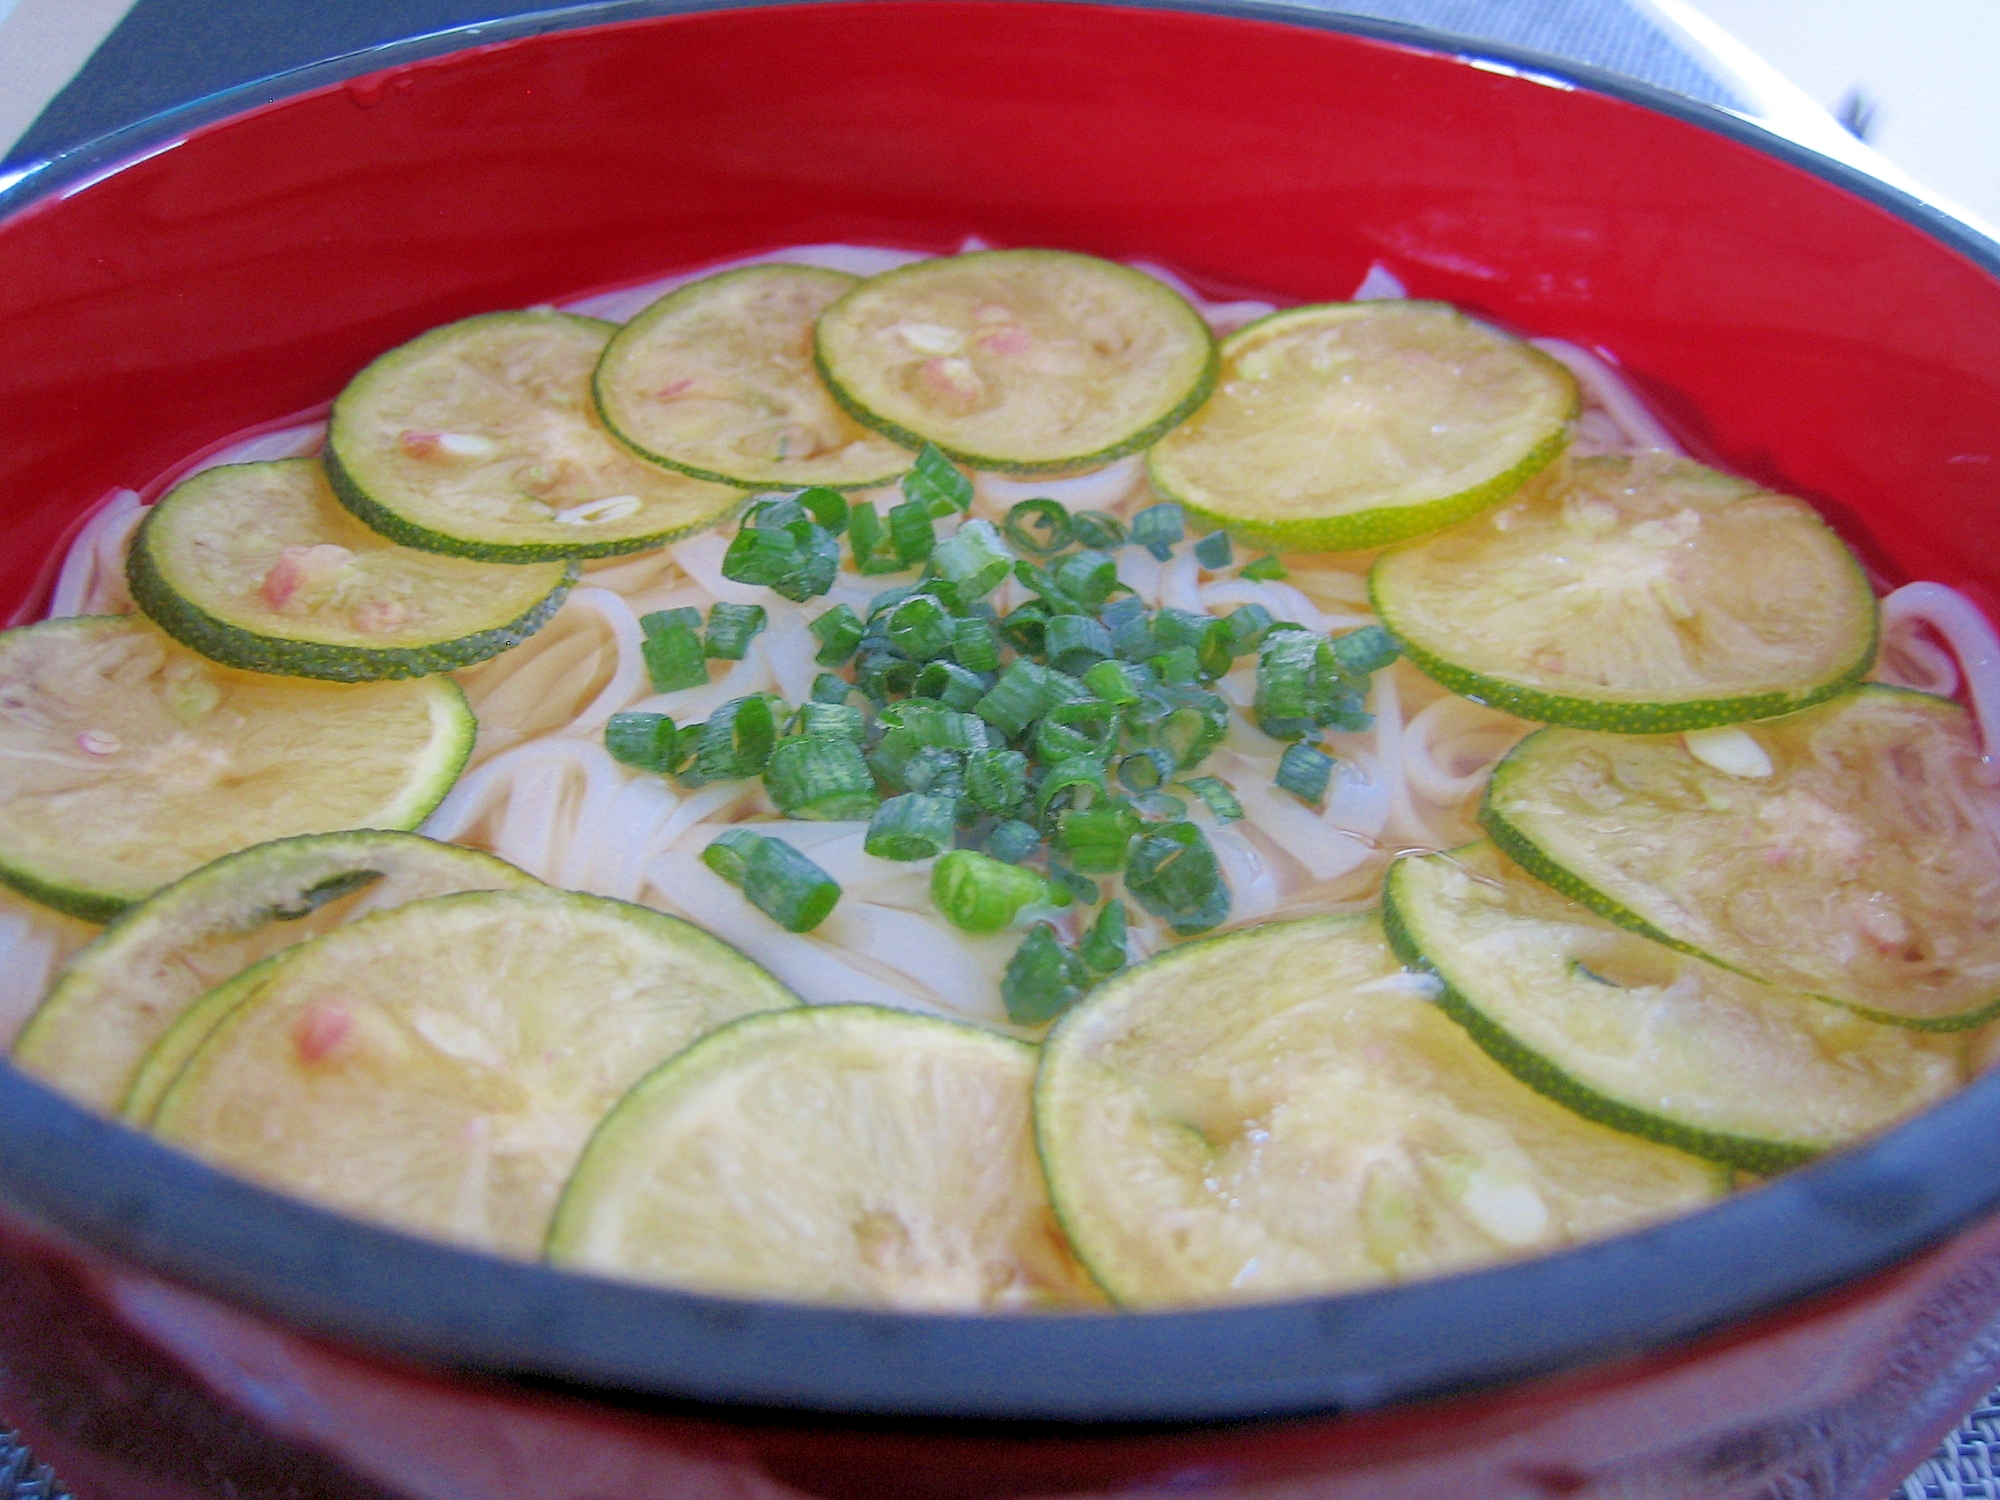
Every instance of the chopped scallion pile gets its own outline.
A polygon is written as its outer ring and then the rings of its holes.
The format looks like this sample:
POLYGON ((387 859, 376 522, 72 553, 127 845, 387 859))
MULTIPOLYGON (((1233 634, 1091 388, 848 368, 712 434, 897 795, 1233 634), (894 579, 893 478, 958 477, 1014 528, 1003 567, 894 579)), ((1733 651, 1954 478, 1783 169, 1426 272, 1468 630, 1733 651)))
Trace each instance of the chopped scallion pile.
MULTIPOLYGON (((1153 504, 1125 521, 1040 498, 1016 504, 1000 525, 970 517, 971 482, 934 448, 926 448, 902 483, 902 500, 886 513, 823 488, 754 497, 722 564, 725 576, 801 603, 834 587, 843 537, 860 574, 905 573, 861 608, 839 602, 811 619, 820 674, 796 710, 763 693, 731 700, 694 725, 640 710, 611 717, 605 746, 620 763, 678 779, 683 786, 760 776, 776 809, 788 818, 866 821, 865 852, 896 861, 932 860, 931 897, 954 926, 980 934, 1028 927, 1002 984, 1010 1018, 1041 1025, 1127 961, 1128 908, 1118 892, 1183 936, 1209 930, 1228 918, 1231 896, 1206 832, 1245 816, 1229 785, 1197 770, 1230 732, 1232 708, 1217 686, 1244 658, 1255 658, 1254 723, 1286 746, 1275 783, 1310 806, 1324 803, 1337 763, 1320 736, 1366 726, 1369 677, 1397 658, 1396 640, 1373 626, 1330 639, 1248 602, 1223 615, 1179 607, 1150 608, 1119 581, 1117 550, 1138 544, 1164 563, 1184 546, 1210 572, 1236 565, 1229 535, 1218 531, 1189 544, 1180 506, 1153 504), (990 600, 1011 576, 1033 597, 1003 615, 990 600), (1046 917, 1075 902, 1083 907, 1072 946, 1046 917)), ((715 839, 702 858, 789 931, 810 931, 839 900, 839 885, 790 844, 740 826, 715 839)), ((645 615, 644 659, 657 692, 707 685, 709 657, 740 661, 769 618, 761 606, 716 604, 707 616, 686 608, 645 615)), ((1237 569, 1252 582, 1286 577, 1282 562, 1268 554, 1237 569)))

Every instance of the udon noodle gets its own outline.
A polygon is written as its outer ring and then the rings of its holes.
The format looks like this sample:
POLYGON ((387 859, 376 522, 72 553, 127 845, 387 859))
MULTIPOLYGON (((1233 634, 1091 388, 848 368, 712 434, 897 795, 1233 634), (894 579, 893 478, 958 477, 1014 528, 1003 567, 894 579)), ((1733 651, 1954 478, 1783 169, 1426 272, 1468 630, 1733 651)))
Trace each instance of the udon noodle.
MULTIPOLYGON (((614 761, 602 745, 605 722, 619 710, 648 710, 696 724, 726 701, 762 691, 803 702, 818 672, 810 619, 842 603, 862 610, 887 581, 843 571, 829 593, 801 605, 721 576, 726 536, 711 531, 653 553, 593 563, 552 623, 524 644, 458 675, 481 724, 471 766, 422 831, 489 850, 552 884, 638 902, 689 918, 738 945, 812 1003, 863 1000, 952 1016, 1010 1031, 999 985, 1017 937, 970 935, 949 924, 928 895, 930 861, 896 862, 864 854, 865 823, 784 821, 756 778, 685 790, 614 761), (745 822, 794 844, 839 882, 844 896, 832 916, 808 935, 785 933, 701 862, 700 853, 726 826, 745 822), (770 620, 743 657, 706 686, 654 694, 641 655, 644 613, 720 602, 762 605, 770 620)), ((1491 765, 1532 726, 1446 691, 1403 662, 1375 675, 1369 729, 1329 737, 1340 767, 1323 807, 1312 809, 1273 786, 1281 745, 1258 732, 1248 714, 1255 688, 1254 661, 1216 684, 1233 706, 1227 739, 1202 768, 1230 785, 1245 816, 1224 827, 1196 806, 1233 897, 1230 925, 1363 907, 1375 899, 1387 864, 1401 850, 1447 848, 1477 836, 1472 816, 1491 765)), ((1119 578, 1148 606, 1221 613, 1249 603, 1320 632, 1370 624, 1366 555, 1289 557, 1290 581, 1244 580, 1233 567, 1204 577, 1190 548, 1163 565, 1141 547, 1118 551, 1119 578)), ((1948 587, 1916 582, 1887 595, 1877 678, 1969 699, 1989 751, 2000 736, 2000 639, 1974 605, 1948 587)), ((71 542, 53 593, 50 616, 130 612, 124 553, 145 508, 137 492, 111 494, 71 542)), ((1532 341, 1575 373, 1586 401, 1573 451, 1588 454, 1680 449, 1605 357, 1557 339, 1532 341)), ((10 1036, 63 962, 94 930, 8 895, 0 903, 0 1027, 10 1036)), ((1127 515, 1155 501, 1138 456, 1077 477, 1033 481, 977 474, 973 515, 999 522, 1016 502, 1033 497, 1127 515)), ((304 421, 227 446, 178 471, 317 452, 324 423, 304 421)), ((821 265, 867 276, 917 257, 886 250, 818 244, 745 259, 821 265)), ((568 304, 567 310, 619 321, 708 268, 568 304)), ((1181 290, 1219 333, 1274 310, 1264 302, 1209 303, 1167 269, 1132 263, 1181 290)), ((1158 919, 1135 914, 1129 939, 1135 961, 1174 940, 1158 919)), ((1403 296, 1401 284, 1376 265, 1355 294, 1361 298, 1403 296)), ((1004 613, 1029 597, 1011 578, 992 601, 1004 613)))

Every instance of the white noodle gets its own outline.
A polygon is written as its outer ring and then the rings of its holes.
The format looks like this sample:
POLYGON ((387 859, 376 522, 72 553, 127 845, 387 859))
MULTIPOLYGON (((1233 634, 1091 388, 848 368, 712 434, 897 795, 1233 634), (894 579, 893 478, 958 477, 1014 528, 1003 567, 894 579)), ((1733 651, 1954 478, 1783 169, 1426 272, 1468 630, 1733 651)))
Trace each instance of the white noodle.
POLYGON ((209 469, 234 464, 272 461, 310 456, 319 452, 323 444, 327 424, 321 419, 258 435, 224 447, 195 464, 178 476, 177 483, 209 469))
POLYGON ((1264 300, 1249 299, 1220 303, 1206 301, 1180 276, 1157 263, 1141 259, 1125 262, 1132 268, 1146 273, 1177 291, 1191 303, 1215 332, 1225 334, 1276 311, 1276 305, 1264 300))
POLYGON ((2000 637, 1983 613, 1963 595, 1939 583, 1916 582, 1895 590, 1882 601, 1882 625, 1884 636, 1904 636, 1917 624, 1927 625, 1946 642, 1962 671, 1984 749, 1984 763, 1989 776, 2000 775, 2000 637))
POLYGON ((979 497, 1001 512, 1026 499, 1051 498, 1069 509, 1110 509, 1129 496, 1144 479, 1144 456, 1135 454, 1099 469, 1083 474, 1051 479, 1019 479, 982 472, 975 476, 975 488, 979 497))
POLYGON ((1379 262, 1373 262, 1352 295, 1351 300, 1355 301, 1403 299, 1408 295, 1403 282, 1379 262))
POLYGON ((122 488, 108 495, 71 542, 52 594, 47 618, 62 618, 83 615, 127 613, 133 608, 125 582, 124 560, 130 539, 146 512, 138 493, 122 488))
POLYGON ((1597 405, 1625 436, 1632 449, 1655 449, 1679 455, 1683 450, 1605 359, 1565 340, 1546 338, 1535 338, 1528 341, 1566 366, 1576 377, 1587 399, 1597 405))

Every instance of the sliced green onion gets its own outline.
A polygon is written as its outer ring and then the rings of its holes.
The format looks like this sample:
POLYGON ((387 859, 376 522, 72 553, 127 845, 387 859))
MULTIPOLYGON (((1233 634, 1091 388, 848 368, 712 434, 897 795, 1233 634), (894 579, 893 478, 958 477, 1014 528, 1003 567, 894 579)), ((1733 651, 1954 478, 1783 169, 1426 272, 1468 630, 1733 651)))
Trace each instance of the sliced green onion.
POLYGON ((837 536, 844 532, 848 525, 850 508, 846 496, 839 491, 825 486, 813 486, 800 491, 792 498, 811 515, 815 522, 831 534, 837 536))
POLYGON ((1226 783, 1213 776, 1186 777, 1179 785, 1183 789, 1192 793, 1201 800, 1221 825, 1242 819, 1244 814, 1240 803, 1226 783))
POLYGON ((645 635, 649 638, 677 627, 685 628, 691 632, 698 632, 703 624, 700 610, 690 605, 673 609, 653 612, 640 617, 639 622, 645 635))
POLYGON ((899 584, 883 590, 871 597, 865 608, 864 615, 869 624, 878 629, 886 628, 882 619, 900 603, 921 591, 918 584, 899 584))
POLYGON ((701 857, 704 864, 720 877, 737 886, 742 886, 750 856, 764 840, 764 836, 742 826, 724 830, 714 838, 704 850, 701 857))
POLYGON ((1170 822, 1185 819, 1189 806, 1182 798, 1166 793, 1156 791, 1139 795, 1133 799, 1133 807, 1142 817, 1149 820, 1170 822))
POLYGON ((808 627, 821 644, 814 659, 822 666, 838 666, 851 659, 865 632, 865 624, 849 605, 839 604, 818 616, 808 627))
POLYGON ((799 934, 816 928, 834 908, 842 890, 827 872, 784 840, 765 836, 748 855, 741 884, 747 898, 786 930, 799 934))
POLYGON ((1120 658, 1129 662, 1143 661, 1159 652, 1162 644, 1152 629, 1152 616, 1143 603, 1135 598, 1122 598, 1109 602, 1100 613, 1100 618, 1111 632, 1115 651, 1120 658))
POLYGON ((991 690, 974 705, 973 712, 1010 739, 1019 735, 1054 702, 1050 670, 1029 661, 1017 660, 1002 673, 991 690))
POLYGON ((719 706, 701 728, 695 755, 694 771, 707 781, 735 779, 756 775, 764 769, 776 741, 776 722, 769 699, 761 694, 730 700, 719 706))
POLYGON ((1049 883, 1035 871, 970 850, 956 849, 942 855, 932 869, 931 892, 934 904, 956 926, 968 932, 985 934, 1006 930, 1025 909, 1052 901, 1049 883))
POLYGON ((1122 969, 1128 961, 1127 936, 1129 922, 1127 909, 1121 901, 1113 901, 1106 904, 1096 920, 1083 934, 1077 946, 1077 954, 1092 975, 1101 978, 1122 969))
POLYGON ((801 705, 798 714, 799 733, 810 735, 823 735, 848 739, 860 744, 865 736, 865 719, 860 707, 846 703, 814 700, 801 705))
POLYGON ((916 675, 912 692, 917 696, 938 701, 953 709, 969 709, 994 685, 990 675, 970 671, 954 663, 940 659, 927 662, 916 675))
POLYGON ((1233 552, 1229 535, 1224 531, 1215 531, 1197 542, 1194 550, 1198 561, 1203 568, 1213 571, 1229 567, 1233 560, 1233 552))
POLYGON ((1100 608, 1119 586, 1115 561, 1107 553, 1091 550, 1084 550, 1062 557, 1053 570, 1053 582, 1061 593, 1094 611, 1100 608))
POLYGON ((965 522, 953 537, 936 545, 931 554, 931 565, 939 577, 950 584, 955 598, 961 608, 984 596, 1006 579, 1015 559, 990 521, 974 519, 965 522))
POLYGON ((1159 642, 1166 648, 1197 645, 1215 622, 1215 617, 1203 612, 1168 607, 1157 611, 1152 620, 1152 629, 1159 642))
POLYGON ((1271 613, 1262 605, 1252 603, 1241 606, 1224 619, 1232 637, 1232 653, 1239 656, 1256 651, 1274 623, 1271 613))
POLYGON ((1048 861, 1048 879, 1065 897, 1058 904, 1074 903, 1086 906, 1096 906, 1103 898, 1098 884, 1064 865, 1052 853, 1048 861))
POLYGON ((879 705, 895 694, 907 692, 913 685, 919 666, 891 650, 872 651, 864 649, 856 659, 856 684, 867 697, 879 705))
POLYGON ((1254 707, 1261 729, 1276 739, 1298 739, 1311 730, 1320 649, 1325 643, 1321 637, 1306 631, 1273 631, 1268 633, 1260 649, 1254 707))
POLYGON ((913 698, 891 705, 883 711, 880 722, 884 730, 904 732, 916 746, 935 746, 962 753, 986 748, 992 740, 985 724, 977 715, 956 710, 930 699, 913 698))
POLYGON ((1089 549, 1111 551, 1123 546, 1128 540, 1127 527, 1117 516, 1097 510, 1082 510, 1071 515, 1074 538, 1079 545, 1089 549))
POLYGON ((999 622, 999 633, 1005 641, 1023 655, 1036 656, 1041 654, 1046 641, 1046 622, 1054 612, 1045 600, 1037 598, 1027 601, 999 622))
POLYGON ((880 801, 872 775, 856 740, 837 734, 808 734, 782 740, 770 751, 763 773, 765 786, 780 812, 790 818, 819 821, 857 820, 872 814, 880 801))
POLYGON ((1379 625, 1370 625, 1334 638, 1332 644, 1335 655, 1347 672, 1366 677, 1390 665, 1401 655, 1401 646, 1388 631, 1379 625))
POLYGON ((1176 759, 1170 751, 1159 747, 1147 747, 1128 753, 1119 763, 1118 780, 1126 790, 1136 793, 1154 792, 1170 779, 1177 769, 1176 759))
POLYGON ((1237 651, 1237 638, 1227 619, 1214 619, 1194 647, 1202 676, 1210 680, 1225 676, 1232 668, 1237 651))
POLYGON ((812 702, 828 704, 845 704, 853 691, 853 685, 844 679, 832 673, 820 673, 815 677, 811 690, 812 702))
POLYGON ((897 556, 907 567, 919 563, 930 556, 936 544, 933 514, 923 501, 909 500, 895 506, 890 510, 888 520, 890 536, 897 556))
POLYGON ((1020 751, 1009 749, 988 749, 973 752, 967 756, 964 768, 966 795, 976 808, 991 814, 1007 814, 1022 806, 1028 795, 1028 758, 1020 751))
POLYGON ((1314 746, 1301 742, 1290 745, 1284 752, 1274 779, 1277 786, 1290 793, 1309 806, 1318 806, 1324 800, 1335 764, 1333 758, 1314 746))
POLYGON ((1131 531, 1133 541, 1144 547, 1160 562, 1171 560, 1173 546, 1183 540, 1185 535, 1185 517, 1181 506, 1170 501, 1142 509, 1133 516, 1131 531))
POLYGON ((1266 554, 1244 566, 1239 573, 1240 578, 1253 581, 1281 581, 1289 578, 1288 570, 1276 554, 1266 554))
POLYGON ((936 599, 926 594, 914 594, 896 605, 887 615, 886 630, 890 645, 911 661, 926 662, 944 654, 951 640, 951 618, 936 599))
POLYGON ((986 851, 994 858, 1017 864, 1032 856, 1042 843, 1042 835, 1033 825, 1019 820, 1008 819, 1001 822, 993 828, 986 840, 986 851))
POLYGON ((1140 684, 1132 669, 1127 663, 1117 660, 1103 660, 1083 672, 1084 685, 1097 697, 1111 703, 1121 705, 1138 701, 1140 684))
POLYGON ((1201 678, 1201 660, 1194 647, 1182 645, 1148 659, 1146 665, 1165 683, 1187 685, 1196 684, 1201 678))
POLYGON ((917 751, 904 765, 904 783, 910 791, 960 799, 965 795, 964 772, 965 756, 941 747, 928 746, 917 751))
POLYGON ((641 652, 654 692, 667 692, 708 685, 709 673, 701 642, 687 624, 676 622, 664 627, 650 630, 642 643, 641 652))
POLYGON ((750 640, 765 628, 768 620, 767 613, 762 606, 719 603, 711 607, 704 645, 705 654, 711 658, 741 660, 746 653, 750 640))
POLYGON ((1019 1026, 1037 1026, 1053 1020, 1073 1006, 1087 985, 1088 975, 1081 961, 1062 945, 1051 926, 1039 923, 1024 939, 1006 968, 1001 988, 1009 1019, 1019 1026))
POLYGON ((901 490, 908 501, 924 505, 929 515, 941 517, 969 510, 975 497, 971 481, 934 445, 926 443, 911 469, 902 477, 901 490))
POLYGON ((893 544, 888 544, 888 530, 882 526, 882 512, 867 504, 860 504, 848 512, 848 550, 854 554, 854 570, 863 576, 873 576, 879 572, 901 572, 909 565, 897 555, 893 544))
POLYGON ((664 714, 645 712, 623 712, 613 714, 607 722, 604 737, 607 751, 619 762, 646 770, 663 773, 672 770, 677 734, 673 721, 664 714))
POLYGON ((1053 765, 1077 757, 1102 757, 1112 753, 1120 731, 1117 706, 1097 699, 1084 699, 1051 706, 1035 726, 1033 742, 1036 758, 1046 765, 1053 765))
POLYGON ((870 820, 864 843, 866 854, 899 862, 932 858, 951 846, 957 821, 957 801, 952 798, 913 793, 884 800, 870 820))
POLYGON ((769 587, 790 600, 801 601, 825 593, 831 586, 839 566, 839 545, 833 534, 809 520, 802 508, 787 500, 748 518, 731 541, 721 565, 723 577, 748 585, 769 587), (799 517, 788 524, 776 524, 768 518, 782 509, 799 517))
POLYGON ((1178 935, 1186 936, 1213 928, 1229 916, 1230 896, 1213 852, 1200 828, 1189 821, 1152 826, 1130 851, 1125 876, 1127 890, 1145 909, 1166 921, 1178 935))
POLYGON ((1198 689, 1165 684, 1158 691, 1173 707, 1152 730, 1158 744, 1173 755, 1180 770, 1189 770, 1204 760, 1225 737, 1228 729, 1228 704, 1217 695, 1198 689))
POLYGON ((1046 826, 1051 819, 1070 807, 1088 805, 1107 790, 1104 761, 1094 756, 1084 756, 1054 765, 1049 768, 1036 791, 1036 815, 1046 826))
POLYGON ((1106 799, 1085 808, 1070 808, 1058 814, 1055 843, 1080 874, 1111 874, 1123 866, 1129 846, 1144 826, 1138 814, 1123 799, 1106 799))
POLYGON ((1110 632, 1096 619, 1081 615, 1058 615, 1049 620, 1046 628, 1044 653, 1050 665, 1074 675, 1112 655, 1113 647, 1110 632))
POLYGON ((970 671, 983 673, 995 671, 999 665, 999 638, 992 624, 984 618, 970 617, 954 620, 952 628, 952 653, 960 666, 970 671))
POLYGON ((1069 545, 1073 534, 1072 519, 1067 509, 1053 499, 1037 498, 1020 502, 1011 507, 1003 524, 1005 538, 1013 547, 1037 556, 1051 556, 1069 545))

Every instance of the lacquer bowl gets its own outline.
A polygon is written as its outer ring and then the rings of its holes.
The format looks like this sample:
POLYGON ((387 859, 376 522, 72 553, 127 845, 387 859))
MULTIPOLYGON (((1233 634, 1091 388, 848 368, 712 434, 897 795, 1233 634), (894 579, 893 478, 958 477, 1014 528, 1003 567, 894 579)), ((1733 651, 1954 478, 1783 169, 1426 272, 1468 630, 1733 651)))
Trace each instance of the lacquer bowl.
MULTIPOLYGON (((139 127, 36 171, 0 199, 0 603, 31 619, 63 535, 110 488, 142 485, 206 443, 326 401, 372 356, 446 319, 551 300, 787 243, 844 240, 943 252, 968 237, 1164 261, 1208 292, 1337 299, 1379 261, 1411 287, 1512 326, 1608 350, 1690 451, 1820 504, 1886 584, 1929 577, 2000 604, 2000 251, 1942 214, 1718 111, 1577 68, 1412 31, 1244 4, 1121 5, 1009 0, 864 0, 860 3, 598 6, 480 28, 321 67, 139 127)), ((744 1303, 588 1279, 415 1241, 241 1184, 96 1117, 0 1065, 0 1409, 83 1500, 109 1496, 755 1497, 1154 1495, 1395 1500, 1578 1496, 1880 1500, 1994 1377, 2000 1354, 2000 1080, 1987 1079, 1886 1135, 1687 1218, 1547 1258, 1357 1295, 1174 1314, 961 1318, 744 1303)))

